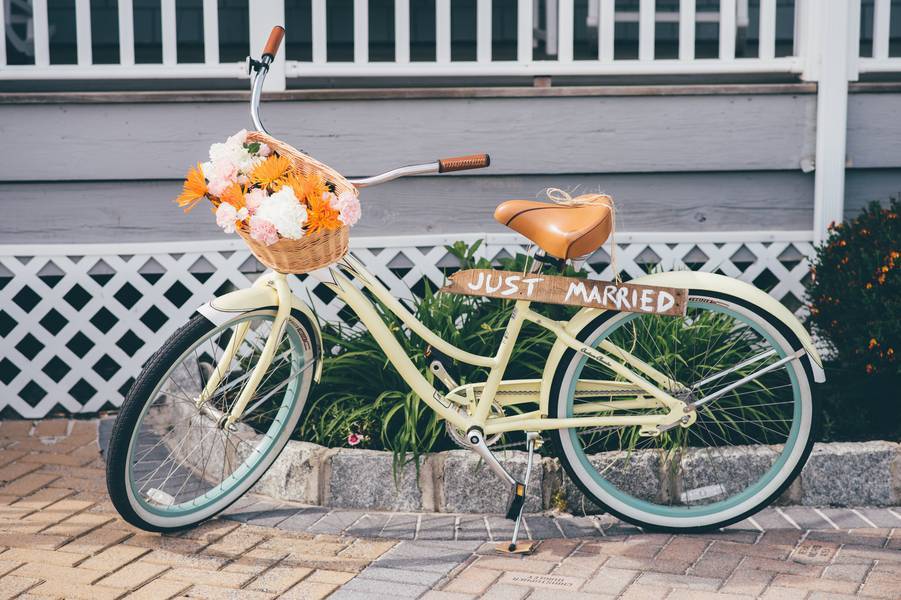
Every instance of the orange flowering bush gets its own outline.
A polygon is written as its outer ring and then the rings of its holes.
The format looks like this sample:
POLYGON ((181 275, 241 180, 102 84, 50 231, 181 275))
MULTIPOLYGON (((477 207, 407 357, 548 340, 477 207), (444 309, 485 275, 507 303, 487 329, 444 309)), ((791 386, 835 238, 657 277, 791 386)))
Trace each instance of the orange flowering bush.
POLYGON ((258 242, 269 246, 281 239, 299 239, 304 236, 355 225, 360 216, 360 204, 355 194, 348 192, 336 194, 334 186, 317 174, 305 174, 296 169, 290 160, 272 151, 263 143, 248 141, 246 131, 242 130, 223 143, 212 144, 209 154, 210 160, 190 169, 177 202, 187 212, 205 198, 211 200, 218 225, 228 234, 240 229, 258 242))
MULTIPOLYGON (((893 199, 887 207, 873 202, 855 219, 830 226, 829 238, 817 250, 807 288, 810 313, 808 324, 829 349, 828 387, 836 392, 835 409, 842 408, 833 419, 867 419, 871 408, 873 421, 866 426, 874 430, 887 424, 876 422, 895 412, 901 417, 901 402, 898 390, 901 386, 901 363, 897 354, 901 351, 901 221, 899 199, 893 199)), ((894 418, 895 435, 901 434, 901 422, 894 418)))

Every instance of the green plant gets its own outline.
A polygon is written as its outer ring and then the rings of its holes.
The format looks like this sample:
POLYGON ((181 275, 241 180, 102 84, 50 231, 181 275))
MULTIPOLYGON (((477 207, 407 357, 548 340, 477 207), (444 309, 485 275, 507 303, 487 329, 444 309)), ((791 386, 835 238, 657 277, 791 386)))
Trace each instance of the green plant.
POLYGON ((827 383, 824 387, 825 421, 824 433, 828 439, 855 439, 881 437, 898 438, 901 434, 901 407, 897 391, 901 385, 901 368, 897 356, 901 342, 901 224, 899 202, 896 197, 885 207, 875 202, 866 207, 856 219, 831 226, 828 239, 819 247, 811 269, 812 277, 807 285, 810 313, 808 324, 827 348, 827 383))

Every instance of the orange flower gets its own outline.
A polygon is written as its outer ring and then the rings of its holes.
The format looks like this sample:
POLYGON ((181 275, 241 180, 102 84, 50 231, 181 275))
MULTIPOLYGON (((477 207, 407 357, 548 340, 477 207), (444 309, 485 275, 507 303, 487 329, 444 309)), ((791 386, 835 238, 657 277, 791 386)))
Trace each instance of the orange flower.
POLYGON ((321 199, 324 193, 328 191, 324 181, 321 176, 317 173, 306 175, 302 173, 292 172, 283 184, 291 187, 294 192, 296 197, 301 201, 314 202, 321 199))
POLYGON ((277 189, 289 176, 293 168, 289 159, 273 154, 256 166, 251 174, 251 182, 265 188, 277 189))
POLYGON ((207 185, 202 170, 201 165, 198 163, 196 167, 192 167, 187 174, 183 186, 183 190, 176 200, 179 206, 183 208, 186 213, 193 209, 196 205, 207 193, 207 185))
POLYGON ((875 338, 871 338, 868 345, 868 349, 872 349, 879 344, 875 338))
POLYGON ((308 212, 307 227, 307 234, 311 235, 320 231, 333 231, 339 229, 343 224, 338 218, 340 213, 331 207, 329 201, 321 196, 317 199, 311 196, 306 197, 311 206, 308 212))
POLYGON ((225 192, 221 195, 220 200, 232 205, 237 210, 243 209, 246 205, 243 189, 239 184, 234 183, 227 188, 225 192))

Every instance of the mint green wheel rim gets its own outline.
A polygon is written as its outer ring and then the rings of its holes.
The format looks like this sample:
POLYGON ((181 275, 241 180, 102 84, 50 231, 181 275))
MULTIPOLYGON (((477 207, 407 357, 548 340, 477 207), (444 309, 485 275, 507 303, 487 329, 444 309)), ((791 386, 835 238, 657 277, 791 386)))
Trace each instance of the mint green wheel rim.
MULTIPOLYGON (((580 442, 577 428, 570 428, 565 433, 576 452, 580 464, 598 486, 622 503, 642 512, 661 517, 676 518, 703 517, 725 512, 745 502, 759 493, 776 477, 782 472, 797 443, 801 431, 802 409, 799 384, 794 369, 786 368, 793 390, 792 398, 794 407, 791 428, 781 454, 769 469, 753 484, 741 492, 724 500, 697 506, 665 506, 646 501, 624 492, 600 475, 591 463, 580 442)), ((785 350, 770 333, 745 317, 719 305, 690 301, 689 308, 702 308, 725 314, 745 324, 766 340, 771 347, 778 350, 779 358, 786 356, 785 350)), ((574 416, 573 411, 576 385, 589 357, 581 355, 570 382, 566 400, 566 417, 574 416)), ((620 328, 640 316, 633 313, 621 320, 616 327, 606 329, 584 343, 594 347, 620 328)))
MULTIPOLYGON (((148 503, 139 489, 135 476, 132 452, 136 447, 136 440, 148 412, 154 405, 163 385, 191 353, 217 335, 244 322, 255 319, 274 320, 274 314, 256 313, 227 323, 208 332, 183 352, 162 377, 151 395, 151 399, 144 408, 136 424, 130 440, 127 470, 129 493, 144 511, 156 516, 171 519, 186 517, 206 510, 232 493, 254 475, 261 464, 265 464, 273 452, 279 450, 284 431, 301 398, 298 393, 303 379, 296 377, 286 385, 280 406, 268 430, 261 435, 261 444, 225 479, 200 496, 189 501, 165 507, 148 503)), ((291 346, 291 373, 296 369, 300 372, 306 367, 303 343, 297 329, 288 322, 284 326, 285 336, 291 346)))

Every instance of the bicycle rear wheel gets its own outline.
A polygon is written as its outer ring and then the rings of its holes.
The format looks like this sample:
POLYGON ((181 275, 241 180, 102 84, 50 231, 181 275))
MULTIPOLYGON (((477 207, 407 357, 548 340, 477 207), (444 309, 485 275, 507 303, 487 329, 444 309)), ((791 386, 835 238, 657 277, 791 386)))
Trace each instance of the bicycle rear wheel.
POLYGON ((271 331, 276 313, 274 307, 243 313, 218 327, 199 314, 177 331, 149 361, 126 398, 113 428, 107 463, 107 486, 114 506, 126 521, 147 531, 170 531, 192 526, 217 514, 243 495, 264 473, 284 448, 302 415, 316 368, 317 350, 313 345, 312 325, 300 311, 294 311, 281 332, 274 358, 263 376, 240 421, 229 427, 225 418, 241 393, 271 331), (195 402, 217 368, 223 377, 203 406, 195 402), (234 334, 242 340, 229 363, 221 360, 234 334))
MULTIPOLYGON (((642 435, 638 426, 572 428, 551 432, 558 455, 570 477, 591 501, 628 522, 651 529, 675 531, 714 529, 741 520, 766 506, 781 494, 800 472, 813 444, 814 401, 804 357, 788 361, 748 381, 743 380, 795 353, 802 345, 774 319, 740 299, 707 292, 690 291, 686 317, 604 312, 582 330, 580 339, 594 348, 606 340, 640 359, 685 387, 669 392, 688 402, 699 402, 696 420, 686 427, 679 426, 654 436, 642 435)), ((552 418, 585 415, 584 403, 628 398, 604 392, 602 385, 586 385, 587 381, 624 381, 598 362, 590 360, 583 354, 568 351, 560 361, 552 386, 550 411, 552 418)), ((658 413, 662 410, 616 410, 616 415, 658 413)), ((642 393, 635 388, 632 398, 642 393)))

